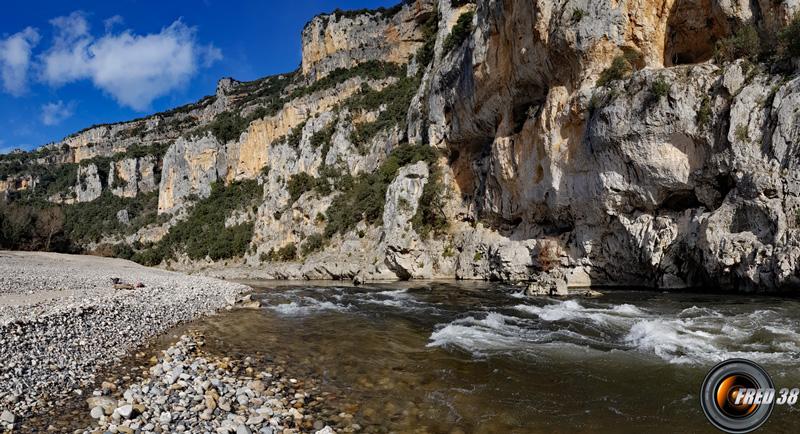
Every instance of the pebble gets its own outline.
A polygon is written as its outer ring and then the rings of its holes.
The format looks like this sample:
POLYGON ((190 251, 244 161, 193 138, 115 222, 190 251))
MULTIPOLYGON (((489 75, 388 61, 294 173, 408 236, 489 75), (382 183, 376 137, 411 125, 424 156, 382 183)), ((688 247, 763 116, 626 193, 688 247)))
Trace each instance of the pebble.
POLYGON ((16 420, 15 416, 12 412, 8 410, 4 410, 0 415, 0 420, 9 424, 14 424, 16 420))
POLYGON ((219 360, 206 355, 199 349, 202 336, 188 335, 182 337, 156 360, 156 366, 141 371, 151 374, 127 386, 114 413, 117 418, 101 418, 104 409, 99 404, 108 404, 109 396, 93 397, 86 401, 97 405, 91 407, 91 415, 96 421, 82 433, 108 432, 125 432, 130 428, 134 432, 254 434, 292 434, 314 430, 327 434, 336 433, 318 420, 320 416, 311 410, 317 407, 302 408, 303 401, 314 402, 317 398, 308 390, 302 390, 300 381, 250 369, 242 369, 242 362, 226 358, 219 360))
POLYGON ((129 404, 127 404, 117 408, 116 413, 121 417, 127 419, 131 417, 133 412, 133 406, 129 404))
POLYGON ((3 281, 3 294, 33 294, 58 288, 63 295, 32 304, 5 307, 0 325, 0 359, 5 367, 0 384, 0 396, 5 397, 4 407, 16 420, 47 412, 57 415, 64 402, 74 401, 77 396, 112 395, 118 386, 110 381, 103 383, 100 390, 89 394, 99 367, 117 363, 120 355, 142 345, 147 339, 160 335, 176 325, 217 311, 234 302, 248 287, 201 276, 190 276, 139 266, 121 261, 89 256, 45 256, 34 252, 6 255, 0 263, 0 276, 14 276, 3 281), (141 282, 146 286, 133 292, 113 290, 112 276, 131 282, 141 282))
POLYGON ((95 419, 98 419, 105 415, 103 408, 99 406, 95 406, 90 412, 90 416, 95 419))

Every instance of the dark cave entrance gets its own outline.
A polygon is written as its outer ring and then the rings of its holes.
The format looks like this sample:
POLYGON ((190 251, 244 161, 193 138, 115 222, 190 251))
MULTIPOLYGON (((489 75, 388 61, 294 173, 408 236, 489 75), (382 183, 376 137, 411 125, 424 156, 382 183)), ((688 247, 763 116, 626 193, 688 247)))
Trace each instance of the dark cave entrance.
POLYGON ((713 57, 716 41, 726 36, 726 23, 715 17, 713 12, 714 6, 711 0, 679 0, 673 7, 667 25, 664 48, 664 67, 680 65, 693 64, 705 62, 713 57))

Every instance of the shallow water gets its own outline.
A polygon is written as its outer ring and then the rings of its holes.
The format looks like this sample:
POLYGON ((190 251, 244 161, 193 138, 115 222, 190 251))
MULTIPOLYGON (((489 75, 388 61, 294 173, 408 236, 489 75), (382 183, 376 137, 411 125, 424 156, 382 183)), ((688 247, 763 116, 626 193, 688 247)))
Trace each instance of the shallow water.
MULTIPOLYGON (((322 389, 333 393, 332 405, 351 414, 366 432, 574 433, 593 432, 714 432, 700 410, 698 392, 707 370, 717 362, 732 357, 743 357, 763 363, 778 387, 800 386, 800 302, 776 298, 613 291, 598 299, 527 299, 513 287, 494 284, 415 283, 359 287, 261 282, 254 285, 265 307, 259 310, 232 310, 190 325, 204 332, 211 348, 239 355, 266 354, 274 361, 285 362, 296 375, 310 375, 322 380, 322 389)), ((788 407, 777 407, 764 432, 796 432, 800 426, 800 413, 788 407)))

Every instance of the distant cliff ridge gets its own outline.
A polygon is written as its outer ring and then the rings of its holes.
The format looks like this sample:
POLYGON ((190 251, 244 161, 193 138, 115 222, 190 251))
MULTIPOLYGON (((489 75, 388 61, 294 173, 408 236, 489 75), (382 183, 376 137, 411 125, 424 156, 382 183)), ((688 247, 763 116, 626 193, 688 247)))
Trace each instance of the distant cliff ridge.
POLYGON ((419 0, 376 11, 337 12, 313 18, 302 32, 302 65, 298 71, 248 82, 221 79, 214 95, 183 107, 130 122, 92 127, 33 152, 0 157, 0 244, 4 247, 96 252, 179 269, 301 279, 382 279, 449 278, 518 281, 563 279, 573 286, 630 285, 663 288, 695 287, 767 291, 800 289, 800 77, 800 1, 671 0, 591 3, 583 0, 501 1, 419 0))

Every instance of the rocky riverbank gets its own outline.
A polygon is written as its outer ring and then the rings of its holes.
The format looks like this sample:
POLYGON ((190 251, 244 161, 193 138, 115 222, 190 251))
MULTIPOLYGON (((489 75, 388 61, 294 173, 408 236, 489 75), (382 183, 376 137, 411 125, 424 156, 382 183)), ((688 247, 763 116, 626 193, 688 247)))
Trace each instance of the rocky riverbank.
POLYGON ((88 395, 95 382, 95 375, 99 370, 116 362, 150 338, 161 334, 175 325, 216 311, 234 302, 249 287, 208 278, 191 276, 144 267, 128 261, 96 257, 23 252, 0 252, 0 428, 20 427, 29 416, 52 410, 65 400, 79 398, 88 395))
POLYGON ((113 398, 117 387, 111 383, 103 383, 102 389, 94 391, 87 403, 96 424, 83 433, 174 433, 187 432, 192 433, 245 434, 258 433, 262 434, 310 432, 321 434, 334 433, 333 429, 317 418, 324 398, 313 394, 313 389, 306 389, 302 380, 285 377, 280 367, 271 366, 259 372, 249 357, 242 360, 233 360, 229 357, 219 358, 205 353, 203 336, 182 336, 176 344, 163 352, 144 378, 128 387, 119 398, 113 398))

